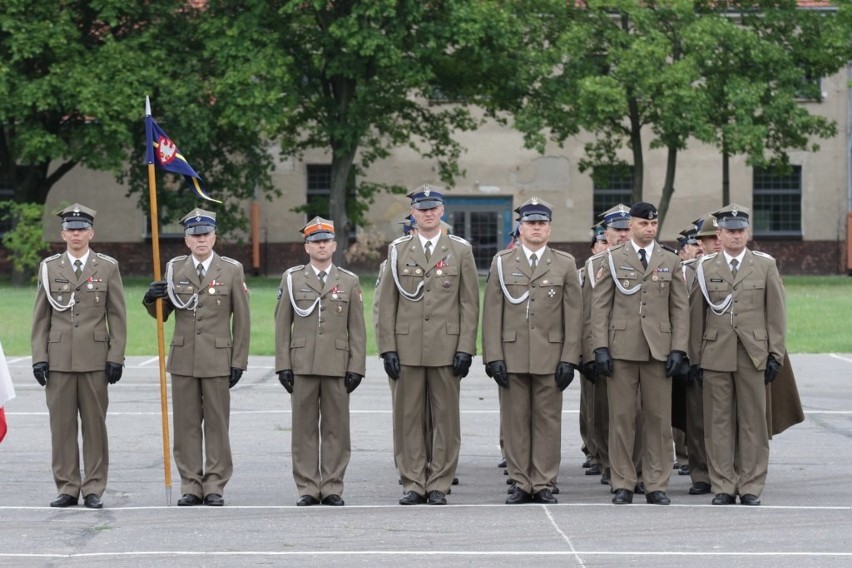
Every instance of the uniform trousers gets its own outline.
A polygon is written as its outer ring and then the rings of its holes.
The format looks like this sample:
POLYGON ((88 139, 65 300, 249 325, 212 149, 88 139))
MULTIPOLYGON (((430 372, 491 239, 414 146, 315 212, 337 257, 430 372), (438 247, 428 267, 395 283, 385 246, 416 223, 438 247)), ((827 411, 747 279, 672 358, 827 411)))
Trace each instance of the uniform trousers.
POLYGON ((609 454, 611 462, 611 485, 614 490, 623 489, 633 491, 640 476, 633 459, 637 443, 642 446, 641 463, 641 473, 646 492, 666 491, 672 470, 671 379, 665 376, 665 367, 663 362, 653 360, 646 362, 631 361, 615 359, 613 376, 609 378, 608 391, 610 426, 609 437, 609 454), (642 420, 636 420, 640 412, 642 420))
POLYGON ((109 459, 106 419, 108 404, 108 384, 105 371, 98 371, 82 373, 70 373, 51 370, 46 386, 46 400, 49 412, 52 446, 52 469, 58 493, 76 497, 94 494, 100 497, 105 490, 108 475, 109 459), (85 477, 81 477, 78 441, 78 412, 82 433, 83 459, 85 477))
POLYGON ((553 375, 541 375, 509 373, 509 389, 502 389, 501 420, 504 430, 504 445, 509 476, 521 490, 533 494, 545 488, 551 488, 558 474, 561 461, 561 418, 563 402, 562 392, 557 388, 553 375))
POLYGON ((766 389, 764 383, 764 372, 757 369, 742 344, 737 342, 737 372, 721 372, 704 370, 704 414, 706 422, 705 435, 710 480, 714 493, 761 495, 767 476, 769 456, 769 438, 766 420, 766 389))
POLYGON ((581 376, 580 381, 579 429, 583 446, 582 451, 589 457, 593 463, 597 463, 597 440, 594 434, 594 385, 581 376))
POLYGON ((703 388, 695 383, 686 386, 686 435, 690 476, 693 483, 710 483, 705 442, 703 399, 703 388))
POLYGON ((349 398, 343 378, 298 375, 294 381, 291 400, 292 413, 291 443, 293 476, 300 496, 309 495, 319 500, 331 495, 342 495, 344 487, 344 475, 351 456, 349 398))
POLYGON ((174 459, 181 478, 181 493, 194 495, 201 498, 210 494, 223 495, 225 486, 233 473, 233 465, 229 437, 230 394, 228 377, 199 378, 172 374, 172 385, 174 440, 174 459))
POLYGON ((610 476, 610 460, 608 448, 609 442, 609 418, 607 377, 600 377, 592 387, 593 396, 592 419, 592 437, 594 441, 595 453, 594 455, 595 461, 601 469, 602 473, 608 477, 610 476))
POLYGON ((460 379, 453 374, 452 366, 428 367, 402 365, 393 400, 393 418, 395 431, 401 434, 399 440, 401 444, 397 457, 397 464, 405 492, 414 491, 421 496, 435 490, 448 493, 457 468, 461 438, 459 410, 460 379), (424 415, 427 411, 431 413, 431 450, 426 442, 427 422, 424 415))
MULTIPOLYGON (((427 462, 431 462, 432 426, 432 414, 429 405, 429 399, 427 395, 423 400, 426 407, 424 410, 424 442, 426 446, 427 462)), ((393 441, 394 463, 395 468, 398 468, 399 451, 402 447, 401 439, 402 433, 398 431, 394 424, 393 431, 393 441)), ((388 377, 391 394, 392 409, 396 396, 396 386, 397 380, 388 377)), ((502 446, 502 438, 501 440, 501 448, 502 446)))

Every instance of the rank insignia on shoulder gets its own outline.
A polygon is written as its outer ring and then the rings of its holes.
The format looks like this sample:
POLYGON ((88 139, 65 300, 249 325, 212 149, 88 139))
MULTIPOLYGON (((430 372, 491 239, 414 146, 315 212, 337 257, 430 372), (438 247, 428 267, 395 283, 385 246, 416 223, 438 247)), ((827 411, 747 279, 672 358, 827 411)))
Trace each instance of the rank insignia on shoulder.
POLYGON ((280 301, 283 295, 283 290, 282 288, 278 288, 277 293, 276 301, 280 301))

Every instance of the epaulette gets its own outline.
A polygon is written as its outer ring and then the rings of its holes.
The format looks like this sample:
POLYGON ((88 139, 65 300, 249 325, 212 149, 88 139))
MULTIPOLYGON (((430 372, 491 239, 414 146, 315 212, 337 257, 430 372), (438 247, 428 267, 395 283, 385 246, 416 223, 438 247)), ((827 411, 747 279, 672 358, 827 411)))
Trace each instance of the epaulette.
POLYGON ((608 251, 603 251, 605 252, 601 254, 603 254, 607 252, 615 252, 626 246, 629 243, 619 243, 609 248, 608 251))
POLYGON ((177 262, 182 261, 186 259, 188 255, 181 255, 176 257, 175 257, 170 260, 169 263, 170 264, 177 262))
POLYGON ((299 265, 290 268, 285 271, 284 274, 285 275, 292 272, 296 272, 301 270, 306 266, 304 265, 299 265))
POLYGON ((409 234, 398 238, 391 242, 389 246, 393 246, 400 243, 405 242, 413 238, 413 235, 409 234))
POLYGON ((552 251, 556 254, 570 260, 575 260, 573 256, 569 253, 561 250, 551 248, 550 250, 552 251))
POLYGON ((697 262, 699 260, 696 258, 691 258, 693 259, 689 259, 682 261, 682 265, 687 266, 688 266, 697 262))
POLYGON ((472 247, 471 243, 461 237, 456 235, 448 234, 447 236, 451 239, 461 243, 469 247, 472 247))
POLYGON ((514 249, 504 249, 497 252, 495 256, 505 256, 510 255, 518 251, 517 250, 516 248, 514 249))
POLYGON ((755 255, 769 259, 775 262, 775 258, 768 254, 764 252, 758 251, 752 251, 755 255))
POLYGON ((234 259, 228 257, 222 256, 220 256, 221 259, 234 265, 242 268, 242 264, 238 261, 234 259))
POLYGON ((56 254, 51 256, 44 259, 43 262, 47 263, 57 259, 62 255, 62 253, 58 253, 56 254))
POLYGON ((337 267, 340 272, 341 272, 357 279, 359 278, 356 274, 346 269, 339 267, 337 267))
POLYGON ((104 260, 112 263, 116 265, 118 264, 118 261, 112 257, 109 256, 98 252, 94 253, 100 258, 104 260))
POLYGON ((674 248, 668 245, 662 243, 658 243, 662 249, 663 249, 672 253, 676 255, 678 255, 678 251, 674 248))
POLYGON ((605 250, 603 251, 598 253, 588 258, 587 261, 593 261, 598 259, 601 258, 606 255, 607 251, 605 250))
POLYGON ((698 264, 701 265, 707 261, 712 259, 716 257, 718 253, 710 253, 712 254, 702 256, 699 260, 698 258, 698 264))

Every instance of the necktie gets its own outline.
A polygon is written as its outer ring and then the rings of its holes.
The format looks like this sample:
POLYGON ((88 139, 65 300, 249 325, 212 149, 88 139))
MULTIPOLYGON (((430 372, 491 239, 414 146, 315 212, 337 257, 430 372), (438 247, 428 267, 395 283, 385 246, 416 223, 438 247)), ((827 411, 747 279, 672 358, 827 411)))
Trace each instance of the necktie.
POLYGON ((731 272, 734 278, 736 278, 737 274, 737 269, 738 263, 737 259, 732 259, 730 263, 731 265, 731 272))
POLYGON ((79 279, 82 273, 82 263, 80 259, 76 259, 74 263, 75 269, 75 275, 77 279, 79 279))
POLYGON ((321 271, 318 273, 318 277, 321 284, 323 287, 325 284, 326 273, 325 271, 321 271))
POLYGON ((536 254, 532 253, 530 256, 530 261, 531 271, 534 273, 536 269, 537 265, 537 261, 538 259, 536 254))
POLYGON ((199 281, 203 281, 205 274, 203 263, 199 263, 197 266, 197 272, 199 280, 199 281))
POLYGON ((648 264, 646 256, 646 252, 644 248, 639 250, 640 261, 644 269, 647 269, 648 264))
POLYGON ((426 241, 425 246, 425 255, 428 262, 431 258, 431 254, 432 254, 431 248, 432 244, 431 241, 426 241))

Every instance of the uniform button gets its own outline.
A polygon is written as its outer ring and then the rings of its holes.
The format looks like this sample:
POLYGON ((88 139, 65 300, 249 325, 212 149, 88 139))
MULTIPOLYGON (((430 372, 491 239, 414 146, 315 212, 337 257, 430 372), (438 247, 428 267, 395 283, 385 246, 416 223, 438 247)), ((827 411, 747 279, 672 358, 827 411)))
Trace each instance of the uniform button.
POLYGON ((321 311, 325 311, 326 309, 327 308, 323 306, 321 307, 320 308, 321 311))
POLYGON ((423 319, 425 319, 425 321, 429 321, 429 317, 427 316, 423 319))
POLYGON ((74 325, 75 329, 77 327, 79 327, 79 323, 75 323, 74 325))

